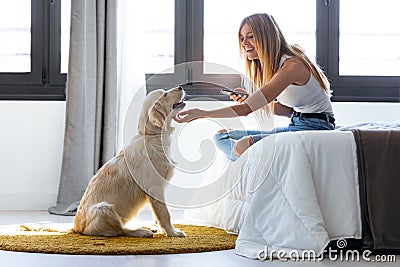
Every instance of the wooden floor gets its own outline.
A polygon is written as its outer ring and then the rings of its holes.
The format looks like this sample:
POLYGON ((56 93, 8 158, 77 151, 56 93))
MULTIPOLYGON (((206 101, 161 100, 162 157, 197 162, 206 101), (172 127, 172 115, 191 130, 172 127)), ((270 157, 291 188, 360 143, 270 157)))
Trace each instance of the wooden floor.
MULTIPOLYGON (((0 266, 9 267, 19 266, 40 267, 54 266, 61 267, 69 267, 92 266, 104 267, 115 266, 127 266, 131 267, 138 266, 142 267, 149 266, 155 267, 160 266, 165 267, 194 266, 209 267, 216 266, 221 267, 225 266, 234 267, 244 266, 248 267, 267 266, 282 266, 286 265, 297 266, 365 266, 397 266, 400 261, 400 257, 397 255, 396 262, 388 263, 367 262, 363 261, 359 262, 335 261, 325 260, 321 262, 292 262, 294 261, 284 262, 275 260, 262 262, 257 260, 252 260, 235 255, 233 250, 204 253, 182 254, 147 256, 84 256, 23 253, 0 251, 0 266)), ((72 217, 50 215, 45 211, 0 211, 0 227, 4 227, 8 225, 28 223, 41 223, 45 222, 66 223, 72 222, 72 217)), ((176 211, 171 214, 177 224, 181 222, 182 212, 176 211)), ((150 221, 151 217, 150 213, 145 211, 139 215, 139 219, 150 221)))

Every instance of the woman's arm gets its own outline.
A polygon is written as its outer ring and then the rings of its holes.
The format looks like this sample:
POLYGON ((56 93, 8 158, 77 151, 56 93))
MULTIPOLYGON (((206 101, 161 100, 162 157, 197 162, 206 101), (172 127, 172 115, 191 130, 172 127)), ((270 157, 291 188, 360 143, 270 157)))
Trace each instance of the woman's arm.
POLYGON ((269 83, 268 83, 250 96, 242 103, 228 107, 209 111, 198 109, 192 109, 180 112, 173 118, 178 122, 189 122, 196 119, 203 118, 231 118, 239 116, 245 116, 265 106, 276 98, 285 88, 291 84, 297 84, 301 85, 306 83, 311 75, 310 72, 305 65, 295 58, 291 58, 286 60, 284 65, 278 70, 269 83))
POLYGON ((290 117, 292 113, 293 109, 294 108, 289 107, 284 105, 279 102, 275 101, 277 102, 274 102, 274 114, 280 116, 290 117))
POLYGON ((240 104, 222 108, 208 111, 195 108, 196 109, 191 109, 184 111, 182 111, 175 115, 174 120, 180 123, 185 122, 189 122, 196 119, 203 118, 231 118, 241 116, 245 116, 252 112, 250 108, 247 104, 244 103, 240 104))
POLYGON ((287 59, 283 65, 276 73, 268 83, 246 99, 244 103, 248 104, 252 111, 258 110, 277 98, 285 88, 292 84, 303 85, 307 83, 310 77, 311 73, 303 63, 299 60, 295 58, 290 58, 292 59, 287 59))

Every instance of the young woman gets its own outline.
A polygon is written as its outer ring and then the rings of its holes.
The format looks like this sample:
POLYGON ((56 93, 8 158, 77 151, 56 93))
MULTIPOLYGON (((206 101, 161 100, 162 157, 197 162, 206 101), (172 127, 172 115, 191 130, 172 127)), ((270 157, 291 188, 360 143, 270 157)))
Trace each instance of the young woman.
POLYGON ((230 159, 235 160, 249 147, 264 137, 278 132, 312 130, 332 130, 335 126, 333 113, 330 98, 330 86, 327 78, 318 66, 310 61, 303 51, 297 46, 288 44, 285 39, 279 27, 272 16, 267 14, 255 14, 244 18, 239 29, 239 43, 241 52, 246 64, 246 73, 248 77, 254 84, 255 90, 250 90, 248 98, 245 89, 239 88, 234 89, 239 95, 231 94, 231 99, 235 100, 237 104, 229 107, 212 110, 191 109, 179 112, 175 118, 176 122, 188 122, 201 118, 230 118, 238 116, 245 116, 263 107, 267 114, 271 113, 278 115, 290 117, 292 122, 286 127, 281 127, 268 131, 220 130, 214 137, 216 144, 230 159))

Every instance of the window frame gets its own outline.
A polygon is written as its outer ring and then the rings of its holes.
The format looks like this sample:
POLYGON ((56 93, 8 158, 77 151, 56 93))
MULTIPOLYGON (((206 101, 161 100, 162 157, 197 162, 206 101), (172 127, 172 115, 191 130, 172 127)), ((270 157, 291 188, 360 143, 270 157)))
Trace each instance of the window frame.
POLYGON ((324 68, 331 83, 333 91, 333 96, 332 101, 341 102, 400 102, 400 76, 368 76, 346 75, 339 75, 339 66, 340 12, 340 0, 317 0, 317 52, 318 58, 317 62, 324 68))
POLYGON ((0 73, 0 100, 65 100, 65 87, 67 75, 60 73, 61 55, 61 1, 49 0, 31 0, 31 72, 25 73, 0 73))
POLYGON ((204 0, 175 0, 175 34, 174 45, 175 49, 174 58, 174 73, 146 73, 146 86, 147 92, 160 88, 170 88, 181 84, 187 93, 187 99, 196 100, 229 100, 228 96, 219 94, 222 85, 231 88, 239 87, 241 83, 241 76, 233 74, 203 74, 203 62, 204 58, 203 51, 204 15, 204 0), (199 81, 207 81, 202 84, 195 83, 199 81))
MULTIPOLYGON (((333 92, 332 102, 400 102, 400 76, 339 76, 339 21, 340 17, 339 10, 340 0, 316 0, 316 61, 326 73, 330 81, 333 92)), ((203 55, 204 13, 204 0, 175 0, 175 65, 186 62, 197 61, 201 62, 205 59, 203 55)), ((187 83, 196 80, 206 81, 231 87, 240 86, 240 76, 235 74, 204 74, 202 68, 185 68, 180 74, 176 71, 172 74, 146 74, 147 91, 151 91, 157 88, 169 88, 181 83, 179 76, 184 77, 187 83)), ((200 87, 194 84, 185 88, 193 98, 210 96, 217 100, 224 100, 228 98, 219 94, 219 88, 211 85, 204 85, 200 87)))

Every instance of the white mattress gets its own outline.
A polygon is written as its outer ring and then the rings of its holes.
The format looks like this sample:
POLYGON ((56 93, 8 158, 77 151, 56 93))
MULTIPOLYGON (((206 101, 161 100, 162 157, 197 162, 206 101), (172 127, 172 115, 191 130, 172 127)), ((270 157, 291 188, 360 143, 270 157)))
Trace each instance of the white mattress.
POLYGON ((218 227, 234 233, 239 233, 235 250, 237 254, 251 258, 257 258, 259 252, 267 247, 269 251, 276 250, 295 251, 313 250, 317 255, 321 254, 330 240, 342 238, 361 238, 361 228, 356 149, 353 133, 344 131, 306 131, 302 132, 279 133, 263 139, 251 147, 235 162, 228 161, 224 156, 220 155, 209 170, 204 180, 204 184, 209 184, 217 178, 227 195, 206 206, 185 211, 184 218, 188 223, 194 223, 218 227))

